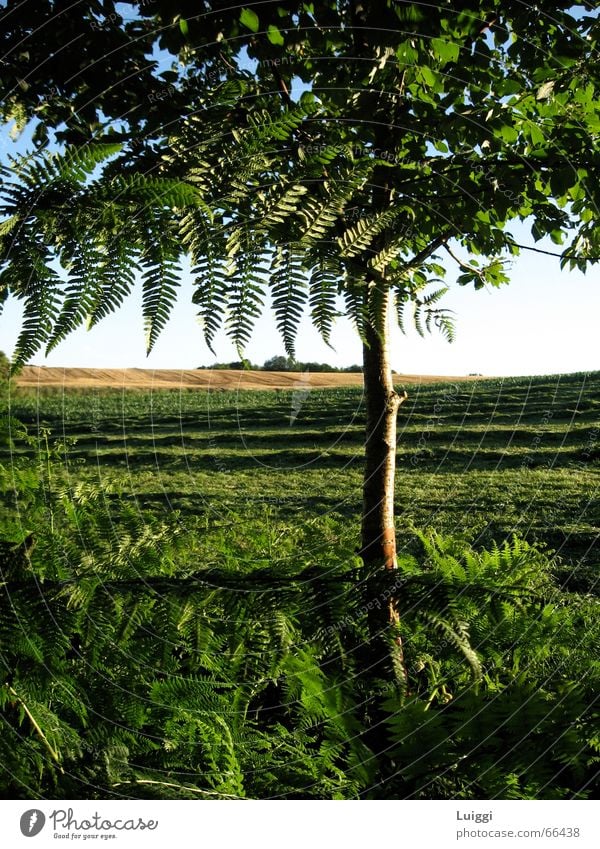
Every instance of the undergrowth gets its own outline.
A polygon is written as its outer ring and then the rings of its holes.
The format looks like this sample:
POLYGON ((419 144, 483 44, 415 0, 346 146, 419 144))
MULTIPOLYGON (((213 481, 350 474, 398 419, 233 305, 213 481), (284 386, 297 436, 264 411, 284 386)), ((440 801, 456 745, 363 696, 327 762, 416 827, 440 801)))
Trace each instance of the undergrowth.
MULTIPOLYGON (((110 486, 83 481, 68 489, 54 470, 62 459, 46 442, 35 464, 17 458, 1 467, 0 628, 0 791, 6 798, 270 798, 365 799, 398 798, 588 798, 596 792, 600 746, 597 721, 599 615, 596 597, 563 591, 554 583, 551 553, 516 537, 482 548, 459 536, 414 529, 394 574, 365 570, 352 549, 323 545, 323 524, 304 525, 301 548, 293 527, 279 522, 243 541, 249 558, 240 557, 240 541, 224 533, 209 563, 201 543, 204 524, 172 511, 163 516, 144 513, 110 486), (398 632, 373 635, 373 623, 393 598, 401 615, 398 632), (401 663, 393 650, 399 637, 404 648, 401 663), (381 647, 389 649, 389 662, 381 662, 381 647)), ((13 424, 5 442, 28 437, 13 424)))

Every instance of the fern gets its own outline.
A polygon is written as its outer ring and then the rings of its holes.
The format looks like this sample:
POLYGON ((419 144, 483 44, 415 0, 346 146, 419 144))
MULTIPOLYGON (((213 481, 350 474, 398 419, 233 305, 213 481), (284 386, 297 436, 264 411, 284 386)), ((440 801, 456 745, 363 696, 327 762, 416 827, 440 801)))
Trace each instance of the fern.
POLYGON ((264 277, 266 269, 262 262, 262 257, 257 249, 247 241, 240 247, 239 239, 243 238, 239 230, 234 229, 230 235, 228 253, 231 258, 227 272, 231 280, 228 291, 227 302, 228 311, 227 324, 227 333, 234 343, 240 356, 250 337, 256 318, 261 314, 264 300, 264 277))
MULTIPOLYGON (((376 236, 386 229, 399 213, 393 209, 361 218, 356 224, 346 230, 338 240, 341 256, 348 257, 358 256, 367 250, 376 236)), ((373 267, 377 268, 377 263, 373 263, 373 267)))
MULTIPOLYGON (((299 281, 304 269, 312 269, 308 295, 312 316, 325 341, 329 341, 337 293, 345 289, 346 306, 364 338, 364 320, 370 320, 354 282, 368 276, 383 284, 383 272, 392 287, 401 283, 412 299, 420 300, 418 281, 407 285, 398 258, 406 250, 396 224, 408 211, 401 205, 364 216, 348 226, 348 209, 366 209, 371 197, 367 184, 379 162, 366 155, 356 158, 351 144, 332 144, 326 155, 300 156, 289 163, 286 173, 274 174, 271 147, 290 142, 302 150, 306 123, 319 108, 310 97, 273 117, 269 110, 251 110, 247 124, 235 131, 232 145, 225 151, 207 136, 208 127, 219 133, 221 116, 230 114, 232 92, 253 91, 249 78, 211 91, 211 111, 205 122, 190 114, 153 176, 145 174, 112 143, 17 158, 8 171, 0 212, 5 217, 0 292, 24 297, 23 268, 35 267, 37 296, 29 289, 27 321, 17 354, 17 365, 44 343, 50 351, 82 322, 93 326, 123 303, 141 274, 147 350, 151 351, 169 317, 178 294, 181 257, 188 253, 196 280, 193 298, 209 349, 225 318, 226 332, 241 352, 263 307, 266 279, 262 262, 267 255, 277 257, 271 279, 277 323, 288 351, 292 351, 307 290, 299 281), (58 278, 52 264, 58 258, 67 274, 62 304, 57 303, 58 278), (293 243, 294 260, 282 260, 286 245, 293 243), (38 256, 32 258, 32 245, 37 245, 38 256), (331 174, 323 172, 325 159, 331 174)), ((453 332, 450 313, 430 303, 418 303, 415 318, 419 332, 436 326, 450 339, 453 332)))
POLYGON ((20 483, 41 500, 43 511, 30 510, 35 540, 0 550, 1 577, 9 591, 0 605, 1 668, 0 709, 5 725, 0 751, 6 772, 1 780, 4 792, 86 796, 152 798, 261 798, 277 790, 285 798, 429 797, 495 793, 518 798, 543 793, 548 780, 558 796, 577 786, 584 796, 593 770, 592 709, 597 677, 579 647, 584 632, 590 647, 598 638, 597 610, 583 600, 557 602, 544 553, 516 539, 478 551, 459 539, 416 531, 413 555, 401 555, 399 569, 389 575, 350 566, 352 559, 308 565, 289 563, 248 570, 224 556, 213 568, 198 562, 194 529, 181 527, 176 514, 163 521, 144 515, 103 486, 86 484, 65 492, 29 477, 20 483), (364 646, 371 629, 367 616, 381 593, 394 598, 408 662, 406 689, 395 687, 390 673, 373 675, 364 661, 364 646), (553 740, 551 767, 525 762, 519 742, 523 734, 548 757, 547 739, 553 740), (567 668, 584 682, 565 685, 567 668), (52 510, 55 532, 49 530, 47 510, 52 510))
POLYGON ((345 276, 343 290, 343 295, 346 307, 346 312, 351 319, 358 334, 363 342, 366 340, 366 327, 369 320, 369 302, 368 285, 365 280, 357 280, 353 275, 346 273, 345 276))
POLYGON ((333 229, 337 221, 339 213, 339 205, 336 199, 328 199, 321 201, 309 199, 305 202, 299 214, 302 222, 302 234, 301 239, 303 244, 309 245, 318 241, 324 240, 333 229))
POLYGON ((298 326, 302 316, 307 297, 306 284, 302 262, 302 253, 297 251, 297 247, 293 243, 277 249, 275 255, 270 278, 270 285, 272 293, 272 303, 278 329, 282 336, 286 352, 292 359, 295 355, 295 341, 298 326))
POLYGON ((339 314, 337 307, 337 298, 340 280, 339 267, 335 259, 327 257, 320 257, 312 270, 309 285, 309 301, 312 321, 326 343, 329 344, 333 322, 339 314))
POLYGON ((24 308, 22 328, 18 337, 13 355, 14 366, 26 361, 51 337, 52 328, 59 314, 60 294, 60 277, 51 268, 47 251, 41 245, 32 243, 17 256, 12 255, 11 279, 15 273, 24 275, 13 286, 19 299, 24 300, 24 308))
POLYGON ((142 308, 145 328, 147 353, 151 352, 162 330, 167 322, 177 298, 177 291, 180 284, 180 270, 176 251, 165 249, 160 242, 148 243, 142 253, 140 262, 143 270, 143 304, 142 308))
POLYGON ((107 241, 103 249, 99 267, 97 268, 98 282, 93 296, 87 310, 87 326, 89 330, 105 317, 116 310, 131 292, 135 283, 135 270, 137 262, 137 252, 135 246, 132 246, 126 236, 112 236, 107 241))
POLYGON ((181 235, 183 243, 190 255, 194 280, 194 290, 191 301, 200 308, 197 315, 203 327, 204 337, 208 347, 214 354, 213 345, 214 338, 223 321, 229 283, 226 264, 224 258, 225 246, 217 236, 211 234, 207 228, 204 216, 192 209, 181 221, 181 235))
POLYGON ((50 353, 71 331, 82 324, 92 311, 95 303, 98 299, 97 291, 101 283, 99 272, 103 257, 94 248, 93 243, 83 239, 71 253, 71 264, 69 268, 70 279, 64 291, 64 297, 60 313, 56 318, 50 338, 46 347, 46 353, 50 353))
POLYGON ((264 203, 265 209, 258 226, 263 227, 269 231, 275 227, 286 224, 292 216, 296 214, 304 196, 308 191, 308 187, 304 185, 293 185, 290 187, 284 187, 283 193, 278 187, 267 195, 264 203))
POLYGON ((234 135, 241 147, 250 153, 270 142, 284 142, 291 138, 297 130, 301 127, 308 117, 313 115, 319 108, 317 101, 304 100, 303 102, 274 115, 272 110, 256 110, 248 116, 249 126, 247 130, 241 130, 234 131, 234 135))

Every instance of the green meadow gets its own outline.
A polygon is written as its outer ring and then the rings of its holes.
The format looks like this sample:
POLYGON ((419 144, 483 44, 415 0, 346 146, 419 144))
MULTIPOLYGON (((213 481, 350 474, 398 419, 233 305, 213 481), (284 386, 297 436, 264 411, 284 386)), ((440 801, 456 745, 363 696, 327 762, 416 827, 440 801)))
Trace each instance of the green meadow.
POLYGON ((5 671, 0 688, 0 793, 7 798, 252 798, 383 799, 591 798, 599 792, 598 710, 600 623, 598 595, 600 373, 412 386, 400 411, 396 500, 399 570, 370 570, 358 559, 364 414, 360 389, 253 392, 11 391, 3 434, 0 540, 0 660, 5 671), (381 618, 391 597, 400 616, 393 635, 381 618))
MULTIPOLYGON (((227 533, 230 547, 245 552, 257 528, 300 535, 305 528, 326 527, 330 538, 358 544, 364 424, 361 390, 352 389, 252 392, 158 391, 44 391, 34 394, 16 393, 10 401, 13 415, 62 451, 64 485, 73 487, 81 480, 113 485, 142 511, 162 514, 179 510, 183 519, 205 519, 206 556, 211 557, 213 539, 227 533)), ((515 534, 556 551, 563 581, 576 588, 590 588, 597 579, 598 550, 595 544, 600 530, 600 372, 532 378, 512 378, 408 387, 409 397, 399 412, 396 503, 399 529, 413 526, 464 535, 483 544, 515 534)))

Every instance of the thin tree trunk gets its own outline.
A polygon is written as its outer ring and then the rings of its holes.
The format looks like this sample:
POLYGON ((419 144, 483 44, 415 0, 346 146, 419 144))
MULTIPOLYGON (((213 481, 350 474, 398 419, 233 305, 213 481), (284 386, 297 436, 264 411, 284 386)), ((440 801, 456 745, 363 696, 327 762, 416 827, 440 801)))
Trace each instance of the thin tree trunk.
MULTIPOLYGON (((407 396, 405 392, 401 395, 394 390, 390 358, 390 313, 393 295, 388 291, 382 298, 377 327, 367 326, 363 349, 363 360, 367 418, 366 425, 365 462, 363 490, 362 536, 360 554, 366 566, 379 565, 388 570, 397 569, 396 536, 394 514, 397 414, 400 406, 407 396)), ((380 670, 384 675, 390 661, 394 677, 403 690, 407 691, 408 679, 401 637, 398 632, 399 618, 396 598, 386 595, 383 600, 376 595, 369 614, 371 636, 370 661, 371 671, 380 670)))
POLYGON ((365 465, 363 489, 362 537, 360 554, 366 565, 379 563, 388 569, 396 568, 396 538, 394 520, 394 494, 396 455, 396 426, 398 409, 407 394, 400 395, 394 390, 389 353, 389 317, 392 297, 389 291, 385 296, 379 328, 367 326, 363 354, 364 379, 367 420, 366 424, 365 465))

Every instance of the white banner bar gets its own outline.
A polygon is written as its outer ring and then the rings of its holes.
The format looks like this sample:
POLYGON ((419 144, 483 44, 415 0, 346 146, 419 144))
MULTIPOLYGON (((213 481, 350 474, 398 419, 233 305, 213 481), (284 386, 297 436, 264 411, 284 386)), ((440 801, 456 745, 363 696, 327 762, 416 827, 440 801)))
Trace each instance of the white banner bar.
POLYGON ((10 849, 68 845, 111 845, 118 849, 130 847, 171 847, 177 849, 320 849, 329 843, 339 849, 374 849, 378 846, 394 849, 407 846, 468 847, 524 847, 572 847, 576 849, 597 849, 600 844, 600 821, 598 803, 587 801, 321 801, 212 801, 32 801, 0 801, 0 846, 10 849))

